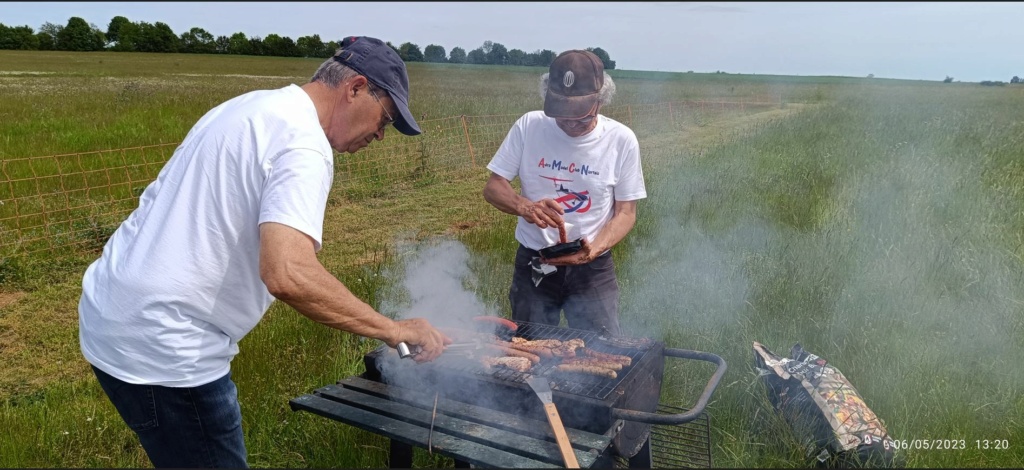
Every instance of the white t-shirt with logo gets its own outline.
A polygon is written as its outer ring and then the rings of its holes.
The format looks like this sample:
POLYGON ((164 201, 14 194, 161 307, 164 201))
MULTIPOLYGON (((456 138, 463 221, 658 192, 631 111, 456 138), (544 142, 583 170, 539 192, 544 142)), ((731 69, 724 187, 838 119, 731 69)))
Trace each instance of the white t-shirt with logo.
POLYGON ((321 127, 311 98, 296 84, 279 89, 249 92, 215 107, 200 119, 142 195, 138 206, 109 239, 100 258, 86 269, 79 306, 80 346, 87 361, 124 382, 189 388, 208 383, 226 374, 239 342, 258 322, 274 300, 259 276, 259 224, 272 221, 293 227, 314 239, 317 252, 321 247, 324 212, 333 177, 333 152, 321 127))
MULTIPOLYGON (((532 111, 519 118, 486 168, 510 181, 516 177, 520 177, 521 195, 533 201, 550 197, 562 204, 564 221, 579 228, 581 235, 590 242, 612 217, 615 201, 628 201, 646 198, 646 193, 639 154, 639 146, 634 132, 626 126, 600 114, 595 129, 581 137, 570 137, 556 125, 555 119, 546 116, 543 111, 532 111)), ((537 250, 559 243, 558 228, 541 229, 519 216, 515 236, 520 243, 530 249, 537 250)))

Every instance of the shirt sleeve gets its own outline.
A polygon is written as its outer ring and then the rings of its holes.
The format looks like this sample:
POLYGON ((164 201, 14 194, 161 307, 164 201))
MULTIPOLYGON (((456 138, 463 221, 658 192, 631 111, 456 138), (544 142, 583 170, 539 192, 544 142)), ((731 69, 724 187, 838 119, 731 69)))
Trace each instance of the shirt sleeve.
POLYGON ((510 181, 511 181, 518 175, 521 164, 524 145, 523 141, 524 137, 523 126, 524 116, 519 119, 512 127, 493 158, 487 166, 488 169, 510 181))
POLYGON ((324 216, 329 192, 333 182, 333 161, 330 156, 326 156, 316 150, 300 148, 286 150, 265 163, 266 176, 261 198, 259 223, 274 222, 289 226, 310 236, 315 241, 315 251, 319 252, 322 247, 322 237, 324 216))
POLYGON ((615 201, 629 201, 642 199, 647 197, 642 167, 639 154, 639 145, 634 135, 628 142, 621 156, 618 181, 615 187, 614 194, 615 201))

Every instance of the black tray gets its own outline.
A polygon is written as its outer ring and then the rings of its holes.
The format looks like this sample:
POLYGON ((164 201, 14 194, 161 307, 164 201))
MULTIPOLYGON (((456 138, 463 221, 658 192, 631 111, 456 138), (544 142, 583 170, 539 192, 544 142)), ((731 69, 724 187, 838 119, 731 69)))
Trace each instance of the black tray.
POLYGON ((558 244, 539 250, 539 252, 543 258, 550 259, 575 253, 579 251, 582 247, 581 239, 576 240, 565 243, 558 244))

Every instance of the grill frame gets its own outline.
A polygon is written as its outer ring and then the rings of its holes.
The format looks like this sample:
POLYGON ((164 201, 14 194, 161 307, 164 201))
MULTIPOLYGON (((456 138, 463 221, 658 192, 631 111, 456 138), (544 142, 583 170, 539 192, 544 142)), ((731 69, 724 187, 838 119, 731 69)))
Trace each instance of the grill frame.
MULTIPOLYGON (((573 375, 547 376, 552 382, 553 399, 566 426, 600 434, 609 433, 614 436, 612 448, 620 457, 634 457, 649 439, 652 425, 684 424, 700 418, 707 401, 725 370, 725 362, 716 355, 694 351, 664 348, 663 343, 646 338, 606 337, 590 331, 518 321, 515 335, 529 340, 546 339, 583 339, 588 349, 632 357, 631 365, 623 368, 615 379, 573 375), (658 413, 665 356, 703 360, 717 363, 719 367, 694 409, 682 414, 658 413)), ((483 400, 495 403, 487 406, 506 412, 515 413, 543 421, 546 416, 525 380, 530 375, 545 375, 560 361, 556 359, 541 362, 526 373, 500 368, 487 371, 473 359, 458 358, 446 363, 440 358, 433 363, 420 365, 399 358, 395 350, 382 346, 364 356, 366 371, 363 378, 410 388, 424 388, 437 391, 441 396, 471 403, 481 403, 467 388, 465 380, 471 378, 480 383, 488 396, 499 396, 502 400, 483 400)), ((474 392, 478 385, 470 384, 474 392)))
POLYGON ((382 360, 388 362, 384 367, 393 370, 397 367, 407 369, 428 367, 456 375, 472 375, 476 378, 491 377, 500 381, 521 384, 525 387, 527 378, 533 374, 549 378, 553 391, 601 401, 608 400, 610 395, 625 381, 651 352, 656 356, 663 345, 651 339, 633 348, 616 345, 621 339, 606 338, 595 332, 527 322, 517 322, 518 328, 514 336, 529 340, 555 339, 559 340, 582 339, 588 348, 600 352, 631 357, 632 364, 619 371, 615 380, 579 374, 558 374, 553 370, 560 362, 558 358, 544 359, 527 373, 499 367, 487 371, 473 359, 466 359, 460 356, 441 356, 430 365, 413 366, 410 362, 401 362, 390 348, 382 346, 364 356, 366 371, 378 379, 372 371, 380 369, 382 360))

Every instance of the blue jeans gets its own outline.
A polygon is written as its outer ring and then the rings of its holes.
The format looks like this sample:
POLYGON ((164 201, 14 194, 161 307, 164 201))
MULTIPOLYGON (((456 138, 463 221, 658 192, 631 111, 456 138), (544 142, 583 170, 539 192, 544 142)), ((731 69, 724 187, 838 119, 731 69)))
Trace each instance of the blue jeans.
POLYGON ((246 453, 241 425, 241 413, 235 385, 228 374, 213 382, 196 387, 180 388, 126 383, 92 366, 101 386, 125 422, 137 435, 148 456, 155 467, 196 468, 205 467, 247 468, 246 453))
POLYGON ((539 285, 534 285, 530 260, 540 253, 520 245, 516 253, 512 285, 509 292, 512 319, 555 326, 559 324, 563 311, 570 328, 593 331, 600 334, 617 336, 621 334, 618 318, 619 287, 617 281, 611 252, 605 253, 587 264, 571 266, 558 266, 557 271, 543 278, 539 285))

